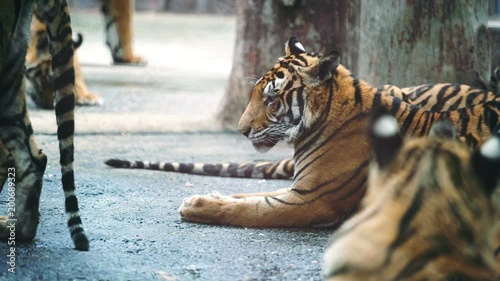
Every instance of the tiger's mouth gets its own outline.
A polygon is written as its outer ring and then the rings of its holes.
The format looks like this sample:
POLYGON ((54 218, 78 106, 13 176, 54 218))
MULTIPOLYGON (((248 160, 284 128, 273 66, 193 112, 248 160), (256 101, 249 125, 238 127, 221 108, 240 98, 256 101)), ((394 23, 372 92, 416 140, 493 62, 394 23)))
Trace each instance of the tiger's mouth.
POLYGON ((279 139, 273 140, 268 139, 258 142, 252 141, 252 144, 254 148, 258 151, 262 153, 264 153, 268 151, 276 145, 279 141, 279 139))
POLYGON ((267 152, 273 147, 280 141, 284 140, 285 136, 281 130, 277 130, 273 127, 266 127, 258 130, 252 129, 247 137, 252 143, 255 149, 260 152, 267 152))

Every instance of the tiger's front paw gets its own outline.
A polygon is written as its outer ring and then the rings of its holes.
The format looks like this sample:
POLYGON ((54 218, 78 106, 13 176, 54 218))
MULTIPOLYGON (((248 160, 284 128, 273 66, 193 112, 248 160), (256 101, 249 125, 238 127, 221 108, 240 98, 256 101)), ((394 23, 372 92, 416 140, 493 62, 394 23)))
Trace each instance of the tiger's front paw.
POLYGON ((185 199, 179 209, 179 211, 182 220, 196 223, 217 224, 224 224, 224 215, 232 205, 240 200, 229 196, 225 196, 213 191, 213 194, 205 195, 195 195, 185 199))

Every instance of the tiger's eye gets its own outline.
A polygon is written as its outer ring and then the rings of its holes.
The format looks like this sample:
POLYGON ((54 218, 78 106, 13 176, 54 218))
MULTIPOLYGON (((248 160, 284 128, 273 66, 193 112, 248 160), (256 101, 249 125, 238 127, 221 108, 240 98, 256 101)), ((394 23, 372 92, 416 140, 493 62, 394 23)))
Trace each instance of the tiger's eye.
POLYGON ((265 101, 265 105, 268 106, 275 102, 277 100, 278 96, 276 95, 271 95, 267 97, 265 101))

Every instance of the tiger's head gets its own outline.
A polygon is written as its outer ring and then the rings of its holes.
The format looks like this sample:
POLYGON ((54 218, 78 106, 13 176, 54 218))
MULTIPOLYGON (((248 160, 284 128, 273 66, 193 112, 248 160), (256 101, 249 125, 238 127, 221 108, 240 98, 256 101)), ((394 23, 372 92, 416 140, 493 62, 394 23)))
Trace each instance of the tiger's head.
POLYGON ((251 140, 255 148, 260 151, 266 151, 273 147, 280 140, 292 143, 300 138, 303 133, 317 120, 323 108, 327 106, 327 97, 325 89, 332 77, 332 73, 339 64, 339 54, 335 52, 328 56, 324 56, 313 53, 307 53, 296 37, 292 37, 285 45, 285 56, 278 59, 274 67, 256 82, 251 94, 250 100, 239 122, 238 127, 241 133, 251 140))
POLYGON ((26 87, 26 94, 30 97, 37 107, 45 109, 54 109, 54 100, 52 82, 52 77, 51 62, 50 58, 47 60, 43 60, 41 59, 35 62, 30 64, 26 64, 26 71, 25 75, 26 87))

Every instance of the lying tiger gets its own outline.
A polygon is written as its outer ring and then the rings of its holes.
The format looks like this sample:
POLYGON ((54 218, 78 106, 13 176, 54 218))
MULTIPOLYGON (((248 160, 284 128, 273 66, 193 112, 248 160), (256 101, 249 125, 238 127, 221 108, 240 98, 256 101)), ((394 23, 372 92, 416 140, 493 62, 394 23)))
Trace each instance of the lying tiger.
MULTIPOLYGON (((15 196, 15 206, 9 206, 8 217, 0 215, 0 239, 6 239, 11 236, 9 227, 15 222, 15 240, 31 240, 35 237, 39 220, 39 204, 44 172, 47 164, 47 157, 37 145, 33 135, 33 129, 28 115, 24 90, 24 69, 28 36, 35 0, 17 0, 15 1, 4 1, 0 10, 0 34, 4 35, 0 43, 0 192, 5 184, 9 196, 15 196)), ((37 1, 38 8, 34 12, 45 21, 50 42, 50 51, 52 58, 53 85, 55 100, 55 111, 58 127, 57 133, 59 144, 62 183, 65 196, 65 206, 68 219, 67 224, 76 249, 81 250, 89 250, 89 242, 82 226, 75 189, 73 165, 74 109, 75 105, 72 31, 69 12, 66 1, 41 1, 37 1)))
MULTIPOLYGON (((465 85, 450 83, 425 84, 416 86, 401 88, 394 85, 384 85, 381 89, 390 95, 399 98, 407 103, 419 106, 423 109, 436 112, 454 110, 479 104, 497 99, 500 95, 498 91, 498 84, 500 80, 500 68, 496 68, 492 73, 490 83, 482 88, 478 88, 465 85)), ((293 159, 286 159, 275 162, 261 162, 212 164, 196 163, 157 162, 141 161, 131 161, 115 159, 110 159, 105 163, 113 167, 122 168, 150 169, 156 170, 212 176, 250 178, 273 179, 289 179, 293 177, 295 169, 293 159)))
MULTIPOLYGON (((274 192, 251 194, 237 194, 232 196, 212 195, 197 195, 185 200, 180 209, 181 219, 192 222, 250 227, 324 227, 338 224, 355 212, 365 192, 370 155, 369 142, 365 133, 369 113, 374 106, 381 106, 396 116, 404 132, 418 136, 427 135, 432 124, 443 116, 449 118, 458 129, 458 136, 471 140, 471 144, 482 143, 491 133, 500 120, 500 97, 474 106, 441 112, 427 111, 391 96, 386 92, 358 79, 339 63, 339 56, 336 52, 326 56, 306 52, 296 37, 292 37, 287 44, 285 57, 280 58, 274 67, 257 82, 253 90, 250 101, 240 120, 239 129, 253 144, 256 149, 266 152, 282 139, 294 145, 294 176, 292 186, 274 192)), ((183 165, 186 171, 195 169, 197 165, 183 165)), ((214 171, 221 170, 214 166, 214 171)))
POLYGON ((500 179, 500 131, 472 153, 463 143, 452 139, 457 133, 450 123, 443 121, 434 125, 428 138, 414 138, 404 140, 399 132, 398 123, 392 116, 385 114, 376 119, 369 128, 374 157, 369 169, 368 186, 360 212, 345 222, 334 235, 324 257, 324 278, 331 281, 380 280, 464 280, 485 281, 500 280, 500 249, 494 239, 500 232, 500 204, 492 202, 495 190, 500 191, 498 183, 500 179))

